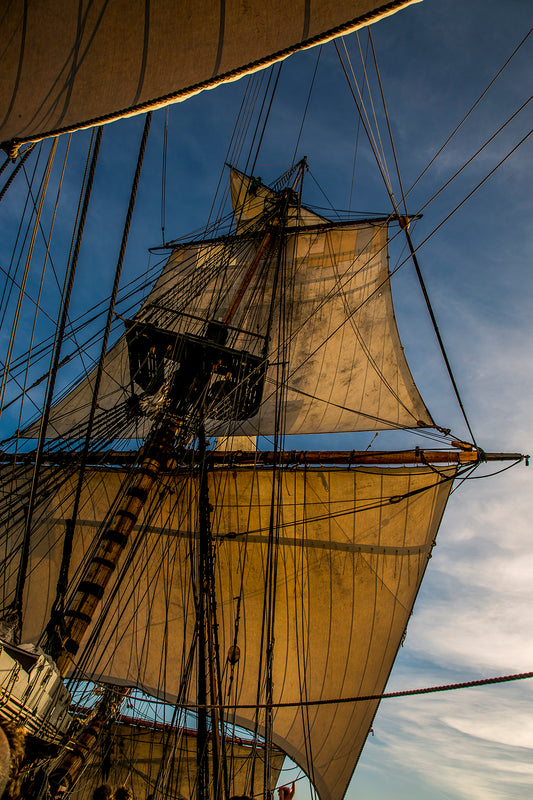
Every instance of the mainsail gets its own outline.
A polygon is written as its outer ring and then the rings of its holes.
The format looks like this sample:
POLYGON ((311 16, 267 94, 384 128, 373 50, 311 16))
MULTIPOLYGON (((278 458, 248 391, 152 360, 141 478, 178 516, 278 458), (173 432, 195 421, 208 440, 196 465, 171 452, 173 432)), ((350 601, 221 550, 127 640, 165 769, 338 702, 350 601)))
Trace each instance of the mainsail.
POLYGON ((85 4, 64 0, 52 4, 36 0, 30 3, 12 2, 3 17, 0 38, 1 65, 0 74, 0 143, 28 141, 154 109, 263 68, 299 50, 349 32, 396 11, 416 0, 315 0, 293 4, 288 16, 284 0, 242 2, 235 0, 184 4, 169 0, 98 0, 85 4))
MULTIPOLYGON (((310 469, 220 468, 209 475, 209 499, 213 507, 211 526, 216 553, 216 602, 224 685, 223 702, 225 721, 265 731, 264 687, 257 698, 264 668, 263 616, 268 574, 273 488, 277 497, 275 544, 276 571, 273 682, 273 741, 309 774, 322 800, 343 797, 377 708, 378 700, 359 702, 355 698, 382 693, 427 565, 454 474, 454 468, 310 469), (232 665, 231 655, 237 645, 241 659, 232 665)), ((97 618, 88 630, 77 661, 78 670, 98 681, 136 686, 147 693, 196 708, 196 668, 188 666, 196 628, 194 577, 190 568, 190 552, 198 545, 198 475, 166 475, 148 500, 130 549, 124 553, 97 618), (188 686, 183 697, 184 675, 188 686)), ((37 641, 49 620, 51 597, 42 592, 42 585, 55 586, 58 578, 65 522, 69 518, 76 476, 62 481, 59 470, 46 476, 45 485, 56 489, 42 506, 28 574, 23 639, 37 641)), ((76 575, 125 476, 120 470, 101 468, 87 474, 76 530, 71 568, 76 575)), ((15 550, 21 525, 11 531, 11 548, 15 550)), ((5 589, 8 600, 15 581, 5 589)))

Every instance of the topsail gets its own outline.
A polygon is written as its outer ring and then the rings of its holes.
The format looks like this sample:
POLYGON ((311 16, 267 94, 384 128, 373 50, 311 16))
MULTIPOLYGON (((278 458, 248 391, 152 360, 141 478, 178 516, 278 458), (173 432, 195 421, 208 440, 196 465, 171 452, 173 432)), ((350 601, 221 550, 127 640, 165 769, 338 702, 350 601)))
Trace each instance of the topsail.
MULTIPOLYGON (((231 347, 248 352, 259 359, 259 370, 266 370, 261 408, 248 419, 221 421, 216 402, 205 429, 211 435, 273 435, 276 424, 276 398, 281 389, 284 394, 284 433, 290 434, 428 427, 433 423, 410 374, 396 326, 388 270, 388 224, 384 221, 334 225, 299 204, 289 205, 287 222, 281 233, 282 278, 277 279, 273 263, 277 251, 267 250, 259 262, 257 278, 248 286, 230 332, 231 347)), ((272 216, 275 192, 259 185, 252 197, 243 193, 249 183, 242 184, 242 175, 234 171, 232 181, 236 237, 176 246, 147 299, 129 327, 130 336, 144 329, 148 338, 157 330, 198 337, 210 318, 222 319, 227 312, 235 286, 241 281, 261 241, 261 232, 272 216)), ((96 415, 103 426, 127 407, 134 378, 128 353, 127 336, 122 336, 106 356, 96 415)), ((80 439, 90 410, 95 370, 53 408, 46 435, 80 439)), ((144 416, 125 416, 119 430, 121 438, 145 435, 151 409, 157 409, 158 393, 143 403, 144 416)), ((24 431, 27 437, 37 436, 37 424, 24 431)), ((215 375, 211 388, 212 397, 222 377, 215 375)), ((172 359, 163 359, 167 375, 173 368, 172 359)))

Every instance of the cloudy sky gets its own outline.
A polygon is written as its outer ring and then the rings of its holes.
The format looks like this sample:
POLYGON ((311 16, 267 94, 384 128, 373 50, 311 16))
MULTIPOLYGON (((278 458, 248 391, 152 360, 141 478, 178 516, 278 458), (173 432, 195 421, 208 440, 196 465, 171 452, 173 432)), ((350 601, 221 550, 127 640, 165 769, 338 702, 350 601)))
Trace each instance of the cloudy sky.
MULTIPOLYGON (((446 189, 441 188, 528 99, 533 81, 533 39, 531 35, 468 119, 408 195, 410 214, 423 210, 423 218, 411 228, 422 270, 475 438, 486 451, 533 452, 531 409, 533 390, 532 347, 532 192, 533 136, 526 140, 447 222, 440 224, 532 128, 532 108, 528 104, 446 189)), ((533 600, 532 473, 522 466, 493 478, 465 482, 452 495, 408 633, 389 683, 389 689, 409 689, 533 670, 533 600)), ((533 680, 383 702, 347 796, 351 800, 509 800, 530 798, 533 791, 533 680)), ((374 26, 373 36, 405 191, 413 184, 531 28, 533 16, 530 0, 426 0, 374 26)), ((357 114, 333 44, 323 48, 297 151, 309 159, 311 174, 306 180, 308 202, 371 213, 388 213, 390 204, 360 130, 357 165, 353 174, 354 153, 358 132, 357 114)), ((244 89, 243 81, 205 93, 170 110, 165 225, 167 240, 200 228, 209 212, 244 89)), ((75 302, 80 310, 97 291, 106 292, 117 254, 124 209, 143 120, 133 119, 108 126, 102 145, 103 170, 97 175, 96 200, 87 224, 91 247, 82 253, 75 302)), ((398 320, 411 369, 435 420, 461 437, 469 437, 454 399, 412 271, 406 263, 393 278, 398 320)), ((268 183, 291 164, 318 55, 314 49, 286 61, 255 171, 268 183)), ((138 274, 156 259, 146 251, 161 241, 161 151, 164 111, 155 113, 146 167, 127 256, 126 276, 138 274)), ((0 233, 5 241, 21 211, 15 189, 12 206, 0 213, 0 233)), ((334 447, 367 446, 371 436, 334 441, 334 447)), ((355 65, 359 46, 354 35, 344 40, 355 65)), ((84 152, 88 133, 73 138, 73 154, 84 152)), ((391 249, 391 268, 406 259, 401 246, 391 249)), ((18 420, 7 412, 3 430, 18 420)), ((361 34, 361 47, 366 53, 367 37, 361 34)), ((387 135, 382 114, 379 128, 387 135)))

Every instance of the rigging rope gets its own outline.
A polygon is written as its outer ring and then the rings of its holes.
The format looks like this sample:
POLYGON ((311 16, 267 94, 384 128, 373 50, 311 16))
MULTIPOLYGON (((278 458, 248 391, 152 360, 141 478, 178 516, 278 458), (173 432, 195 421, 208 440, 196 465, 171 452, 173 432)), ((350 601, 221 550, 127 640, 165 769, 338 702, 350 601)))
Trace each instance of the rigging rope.
MULTIPOLYGON (((215 207, 217 198, 223 181, 226 165, 238 163, 244 146, 245 139, 251 124, 255 108, 265 76, 263 72, 260 75, 253 75, 248 77, 245 90, 227 150, 225 159, 220 174, 214 198, 206 224, 205 231, 207 232, 215 207)), ((226 185, 220 199, 217 217, 214 228, 218 231, 223 226, 223 211, 230 188, 226 185)), ((233 213, 230 213, 230 225, 234 224, 233 213)))
POLYGON ((165 246, 165 223, 166 201, 166 188, 167 166, 167 149, 168 133, 169 111, 169 106, 166 106, 165 111, 163 145, 162 168, 161 206, 161 221, 162 241, 162 245, 165 246))
POLYGON ((12 354, 18 328, 19 321, 33 254, 36 239, 49 180, 55 156, 58 141, 56 136, 53 142, 49 155, 44 176, 43 176, 40 188, 40 198, 39 205, 36 211, 34 223, 26 258, 24 270, 19 290, 19 295, 13 320, 4 366, 4 373, 1 386, 0 395, 0 414, 1 414, 3 406, 10 368, 12 354))
POLYGON ((149 112, 146 116, 130 197, 115 274, 113 286, 110 296, 106 323, 103 335, 99 362, 95 379, 85 438, 78 475, 77 487, 70 519, 67 523, 60 570, 56 591, 56 596, 51 611, 51 624, 61 621, 55 619, 58 613, 63 615, 65 595, 68 587, 68 575, 71 556, 73 539, 81 496, 84 477, 91 441, 99 391, 104 367, 104 363, 119 285, 120 279, 138 187, 151 120, 152 112, 149 112))
POLYGON ((453 389, 471 438, 473 444, 477 447, 477 443, 466 412, 451 366, 440 332, 437 322, 429 297, 425 283, 423 279, 415 249, 412 242, 407 226, 405 226, 404 230, 412 259, 420 285, 428 311, 439 345, 453 389))
POLYGON ((315 67, 312 78, 302 119, 291 163, 294 166, 296 159, 301 136, 306 118, 309 105, 316 77, 321 55, 322 51, 322 45, 319 45, 315 67))
MULTIPOLYGON (((348 703, 364 702, 401 697, 434 693, 509 682, 533 678, 533 671, 496 677, 428 687, 423 688, 375 694, 355 696, 344 698, 309 700, 301 700, 293 702, 283 702, 271 704, 273 708, 284 708, 343 704, 348 703)), ((238 705, 239 710, 255 709, 257 705, 238 705)), ((186 704, 185 707, 193 709, 199 707, 193 704, 186 704)), ((220 708, 236 708, 233 706, 220 706, 220 708)), ((266 704, 262 704, 258 708, 267 708, 266 704)))
MULTIPOLYGON (((455 206, 452 210, 416 247, 415 252, 419 250, 424 245, 473 195, 502 165, 529 137, 533 132, 533 128, 521 138, 517 143, 493 168, 463 199, 462 201, 455 206)), ((533 98, 529 98, 528 103, 533 98)), ((397 269, 402 265, 400 264, 397 269)))
POLYGON ((41 465, 42 461, 49 417, 62 343, 68 315, 69 304, 74 280, 83 231, 92 189, 103 129, 99 127, 96 137, 84 195, 83 208, 78 228, 75 247, 68 275, 66 277, 61 316, 56 331, 56 342, 40 427, 39 440, 27 509, 23 543, 14 602, 14 610, 19 631, 22 627, 22 616, 23 594, 29 558, 31 526, 41 465))
MULTIPOLYGON (((476 442, 451 366, 442 338, 423 278, 407 224, 403 226, 410 253, 421 288, 439 346, 454 392, 473 443, 476 442)), ((390 180, 385 173, 386 168, 379 157, 374 140, 369 127, 362 116, 362 110, 354 92, 338 48, 335 41, 337 53, 355 103, 361 117, 364 128, 381 174, 397 216, 401 216, 390 184, 390 180)), ((385 111, 388 120, 383 93, 382 95, 385 111)), ((389 125, 389 132, 392 140, 392 133, 389 125)), ((357 86, 354 74, 352 69, 352 75, 357 86)), ((361 93, 358 89, 359 97, 361 93)), ((347 59, 349 58, 346 50, 347 59)))
POLYGON ((379 69, 371 31, 369 27, 368 32, 369 40, 371 47, 374 61, 375 69, 378 81, 383 108, 384 110, 390 142, 395 164, 397 177, 400 189, 405 214, 407 215, 407 210, 402 180, 393 137, 388 113, 379 69))
MULTIPOLYGON (((276 92, 283 64, 281 61, 278 65, 278 69, 271 95, 270 100, 265 116, 260 136, 257 145, 253 162, 249 173, 253 175, 256 165, 271 109, 276 92)), ((273 69, 270 73, 268 82, 254 132, 250 149, 251 154, 258 132, 259 126, 268 94, 270 84, 273 74, 273 69)), ((249 159, 248 158, 244 171, 247 172, 248 170, 249 159)))
MULTIPOLYGON (((357 125, 355 138, 353 162, 352 167, 352 175, 350 189, 350 193, 348 205, 348 209, 351 209, 352 203, 355 179, 355 173, 357 160, 359 139, 361 123, 361 119, 358 115, 357 121, 357 125)), ((368 56, 369 40, 367 36, 367 38, 365 55, 363 56, 359 34, 357 31, 356 34, 361 61, 365 70, 368 56)), ((363 94, 366 86, 367 85, 363 86, 363 94)))
MULTIPOLYGON (((442 192, 446 188, 452 183, 465 168, 477 158, 480 154, 504 129, 533 99, 533 94, 493 133, 463 165, 445 182, 433 196, 428 199, 424 205, 420 208, 419 213, 425 210, 442 192)), ((531 131, 519 142, 519 144, 511 150, 503 160, 497 165, 495 169, 501 165, 505 159, 509 155, 523 143, 531 131)), ((493 169, 484 180, 492 175, 493 169)), ((448 217, 440 224, 442 225, 450 217, 448 217)), ((468 195, 465 200, 470 196, 468 195)))
POLYGON ((36 143, 32 143, 24 152, 15 168, 14 169, 0 192, 0 202, 6 193, 17 174, 24 164, 34 147, 36 143))
POLYGON ((21 400, 18 419, 17 431, 20 431, 21 427, 24 408, 24 400, 27 394, 27 383, 30 370, 35 334, 37 329, 38 316, 44 284, 45 273, 47 264, 50 257, 50 247, 56 219, 60 196, 62 188, 68 156, 70 148, 71 136, 69 135, 66 145, 62 167, 57 189, 56 198, 48 235, 46 242, 46 248, 43 263, 39 288, 36 300, 33 322, 26 362, 23 385, 21 388, 21 400))
POLYGON ((467 119, 499 77, 519 50, 524 44, 532 32, 533 28, 530 28, 528 32, 517 46, 513 52, 498 71, 494 77, 482 93, 473 104, 465 115, 438 150, 418 177, 407 191, 406 195, 407 197, 424 175, 429 169, 467 119))

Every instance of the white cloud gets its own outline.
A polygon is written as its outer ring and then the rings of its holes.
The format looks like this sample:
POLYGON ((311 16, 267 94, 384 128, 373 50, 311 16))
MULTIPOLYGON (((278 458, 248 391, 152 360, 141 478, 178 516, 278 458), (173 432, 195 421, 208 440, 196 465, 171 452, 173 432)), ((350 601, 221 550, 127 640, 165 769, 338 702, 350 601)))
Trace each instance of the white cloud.
POLYGON ((398 784, 402 782, 404 769, 419 776, 420 782, 434 789, 418 797, 457 797, 466 800, 508 800, 528 797, 533 780, 533 768, 530 749, 533 745, 533 725, 522 701, 524 693, 530 698, 532 694, 514 686, 463 690, 444 695, 397 699, 384 702, 375 723, 375 736, 368 741, 367 760, 370 766, 377 757, 380 761, 391 759, 398 772, 398 784))

